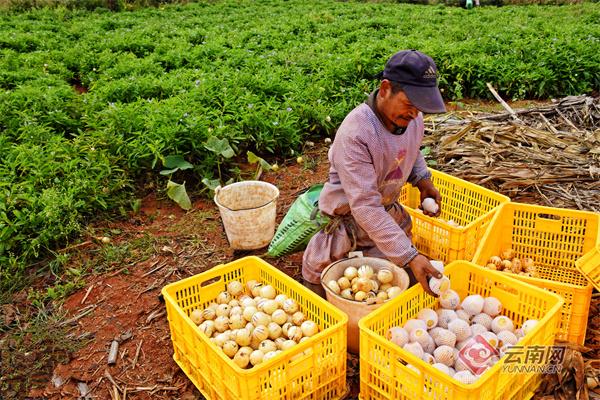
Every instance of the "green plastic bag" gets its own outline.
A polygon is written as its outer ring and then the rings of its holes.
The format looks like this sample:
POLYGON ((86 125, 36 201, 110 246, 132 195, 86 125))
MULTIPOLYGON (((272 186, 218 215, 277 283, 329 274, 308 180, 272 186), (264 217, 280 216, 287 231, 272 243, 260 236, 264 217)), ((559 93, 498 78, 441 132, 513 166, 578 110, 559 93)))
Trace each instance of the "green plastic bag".
POLYGON ((324 226, 329 222, 329 218, 321 214, 318 207, 318 201, 323 185, 322 183, 311 187, 297 198, 291 206, 278 228, 269 246, 267 254, 273 257, 278 257, 293 253, 304 249, 312 237, 324 226))

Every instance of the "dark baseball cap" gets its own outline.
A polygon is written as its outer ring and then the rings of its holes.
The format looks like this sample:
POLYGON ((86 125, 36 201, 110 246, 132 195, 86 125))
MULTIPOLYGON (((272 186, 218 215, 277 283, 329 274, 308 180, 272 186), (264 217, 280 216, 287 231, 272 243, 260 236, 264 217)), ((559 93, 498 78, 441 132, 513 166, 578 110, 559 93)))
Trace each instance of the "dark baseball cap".
POLYGON ((388 80, 398 82, 413 105, 422 112, 427 113, 441 113, 446 112, 446 110, 441 94, 437 86, 437 68, 432 58, 427 55, 416 50, 402 50, 393 55, 387 62, 381 77, 388 80))

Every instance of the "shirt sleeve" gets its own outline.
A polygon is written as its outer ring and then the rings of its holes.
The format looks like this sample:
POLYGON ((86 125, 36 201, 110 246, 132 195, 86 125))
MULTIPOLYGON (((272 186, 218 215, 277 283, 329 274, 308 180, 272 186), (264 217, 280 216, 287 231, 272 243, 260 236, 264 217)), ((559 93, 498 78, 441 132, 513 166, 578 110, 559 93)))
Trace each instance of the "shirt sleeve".
POLYGON ((412 186, 416 186, 419 181, 423 179, 427 179, 431 178, 431 173, 428 168, 424 157, 421 152, 419 152, 416 159, 415 163, 408 177, 408 181, 412 186))
POLYGON ((359 138, 349 135, 343 138, 341 142, 332 153, 332 160, 349 203, 352 215, 357 224, 365 231, 378 248, 393 262, 402 267, 412 260, 418 253, 404 231, 384 208, 380 192, 378 190, 377 177, 373 162, 372 156, 366 143, 362 142, 359 138))

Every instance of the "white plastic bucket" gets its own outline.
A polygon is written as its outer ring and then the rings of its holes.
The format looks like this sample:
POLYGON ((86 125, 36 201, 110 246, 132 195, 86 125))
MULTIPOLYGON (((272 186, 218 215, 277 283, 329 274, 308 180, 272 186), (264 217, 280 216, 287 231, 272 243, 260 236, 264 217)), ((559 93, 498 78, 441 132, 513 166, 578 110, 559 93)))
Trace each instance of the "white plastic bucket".
POLYGON ((245 250, 256 249, 268 246, 274 235, 276 216, 276 202, 280 192, 277 187, 269 183, 260 181, 244 181, 231 184, 224 187, 216 187, 214 201, 218 206, 225 230, 230 246, 234 249, 245 250))

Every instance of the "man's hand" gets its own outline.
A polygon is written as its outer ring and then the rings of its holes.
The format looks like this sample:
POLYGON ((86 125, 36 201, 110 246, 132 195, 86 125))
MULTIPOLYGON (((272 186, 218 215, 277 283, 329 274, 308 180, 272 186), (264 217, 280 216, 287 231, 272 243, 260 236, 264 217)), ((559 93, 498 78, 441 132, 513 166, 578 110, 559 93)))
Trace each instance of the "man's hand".
POLYGON ((430 179, 421 179, 416 185, 420 192, 420 202, 422 203, 424 199, 429 197, 434 199, 438 206, 438 210, 437 213, 433 214, 423 209, 424 214, 429 216, 436 217, 440 215, 441 211, 441 196, 439 192, 435 187, 430 179))
POLYGON ((432 296, 437 297, 436 293, 433 293, 428 284, 429 276, 433 276, 439 279, 443 276, 438 270, 433 267, 425 255, 420 254, 413 258, 408 264, 417 280, 422 286, 425 291, 432 296))

